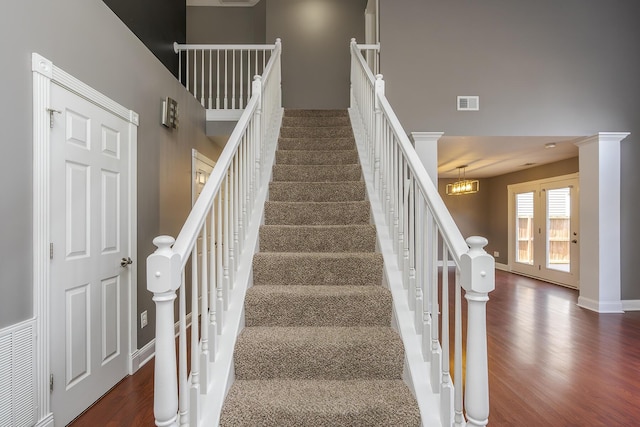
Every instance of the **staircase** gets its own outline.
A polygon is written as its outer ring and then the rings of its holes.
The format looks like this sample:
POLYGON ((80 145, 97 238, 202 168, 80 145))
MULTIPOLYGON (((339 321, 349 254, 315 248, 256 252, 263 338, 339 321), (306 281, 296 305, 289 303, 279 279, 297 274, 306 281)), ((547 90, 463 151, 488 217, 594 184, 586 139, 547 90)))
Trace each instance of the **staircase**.
POLYGON ((264 219, 259 234, 259 251, 253 259, 253 285, 247 292, 245 302, 245 327, 239 336, 234 351, 235 380, 224 403, 220 420, 220 426, 416 426, 421 423, 417 402, 403 380, 405 357, 401 337, 391 328, 392 300, 390 292, 382 286, 382 256, 376 252, 376 229, 371 223, 369 203, 365 199, 365 189, 349 118, 346 111, 320 110, 286 110, 283 120, 264 219))

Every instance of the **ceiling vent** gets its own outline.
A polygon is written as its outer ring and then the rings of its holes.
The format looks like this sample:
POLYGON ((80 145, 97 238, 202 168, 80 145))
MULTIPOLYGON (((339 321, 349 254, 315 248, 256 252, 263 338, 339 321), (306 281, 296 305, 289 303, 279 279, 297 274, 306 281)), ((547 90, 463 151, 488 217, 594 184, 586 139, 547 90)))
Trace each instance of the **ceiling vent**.
POLYGON ((457 111, 479 111, 479 96, 457 96, 457 111))

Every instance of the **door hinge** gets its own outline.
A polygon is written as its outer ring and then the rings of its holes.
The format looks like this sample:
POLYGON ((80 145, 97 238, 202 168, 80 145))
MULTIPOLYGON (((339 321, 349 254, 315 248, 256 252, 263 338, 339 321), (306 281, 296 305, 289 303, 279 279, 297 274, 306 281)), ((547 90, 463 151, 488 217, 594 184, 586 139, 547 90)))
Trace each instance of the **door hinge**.
POLYGON ((50 243, 50 259, 53 259, 54 251, 54 247, 53 243, 50 243))
POLYGON ((54 113, 62 114, 62 112, 61 111, 50 108, 47 108, 47 112, 49 113, 50 123, 50 128, 53 128, 54 126, 54 113))
POLYGON ((54 387, 54 378, 53 374, 50 374, 50 392, 52 392, 54 387))
POLYGON ((538 266, 539 270, 541 270, 541 265, 538 266))

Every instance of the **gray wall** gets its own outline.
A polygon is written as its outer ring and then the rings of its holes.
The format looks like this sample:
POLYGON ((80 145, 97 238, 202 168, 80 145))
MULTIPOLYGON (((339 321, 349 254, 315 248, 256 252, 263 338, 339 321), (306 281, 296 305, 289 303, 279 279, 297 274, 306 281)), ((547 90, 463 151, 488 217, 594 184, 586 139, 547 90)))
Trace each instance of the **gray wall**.
MULTIPOLYGON (((622 144, 622 194, 635 194, 640 184, 640 173, 637 165, 640 161, 640 118, 636 101, 640 95, 640 52, 638 48, 640 4, 637 0, 593 1, 586 2, 581 0, 518 2, 499 0, 472 2, 460 0, 381 0, 381 69, 386 81, 386 92, 406 131, 442 131, 450 135, 527 136, 546 135, 588 136, 601 131, 628 131, 632 133, 622 144), (456 95, 479 95, 480 112, 455 112, 456 95)), ((621 247, 622 298, 640 300, 640 284, 634 270, 640 251, 636 243, 640 238, 640 224, 634 219, 640 207, 640 197, 623 197, 621 225, 623 229, 621 247)))
POLYGON ((349 44, 351 37, 364 41, 364 11, 366 7, 366 0, 267 0, 267 20, 266 39, 270 41, 280 37, 283 42, 282 67, 283 105, 287 108, 347 108, 349 104, 349 44))
POLYGON ((178 58, 173 49, 173 42, 184 43, 186 39, 186 1, 166 0, 103 0, 114 12, 161 61, 174 75, 178 76, 178 58))
POLYGON ((276 40, 266 40, 266 0, 262 0, 252 7, 213 7, 191 6, 187 7, 186 21, 187 27, 187 42, 195 44, 262 44, 267 42, 271 43, 276 40))
POLYGON ((3 239, 0 257, 0 328, 33 316, 32 303, 32 94, 31 53, 36 52, 51 60, 56 65, 118 102, 140 114, 138 137, 138 253, 134 260, 138 266, 138 311, 149 310, 150 325, 138 333, 139 348, 153 338, 155 313, 151 296, 146 290, 145 268, 146 256, 153 251, 152 240, 158 234, 176 235, 190 208, 190 175, 192 146, 215 159, 219 152, 204 134, 204 110, 183 88, 162 64, 101 0, 58 0, 54 2, 28 0, 6 4, 0 22, 0 34, 4 40, 10 40, 5 49, 0 90, 5 101, 0 106, 1 125, 3 129, 2 144, 5 154, 0 160, 0 192, 4 198, 0 208, 0 234, 3 239), (180 130, 171 132, 160 124, 161 102, 168 95, 180 102, 180 130))

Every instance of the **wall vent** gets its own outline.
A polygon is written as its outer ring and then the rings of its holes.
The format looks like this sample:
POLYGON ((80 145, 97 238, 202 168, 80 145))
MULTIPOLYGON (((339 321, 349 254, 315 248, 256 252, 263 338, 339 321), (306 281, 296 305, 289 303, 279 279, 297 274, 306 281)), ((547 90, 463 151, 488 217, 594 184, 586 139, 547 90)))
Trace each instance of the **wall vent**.
POLYGON ((31 320, 0 330, 0 426, 26 427, 35 425, 35 336, 34 332, 35 322, 31 320))
POLYGON ((479 96, 457 96, 457 111, 479 111, 479 96))

